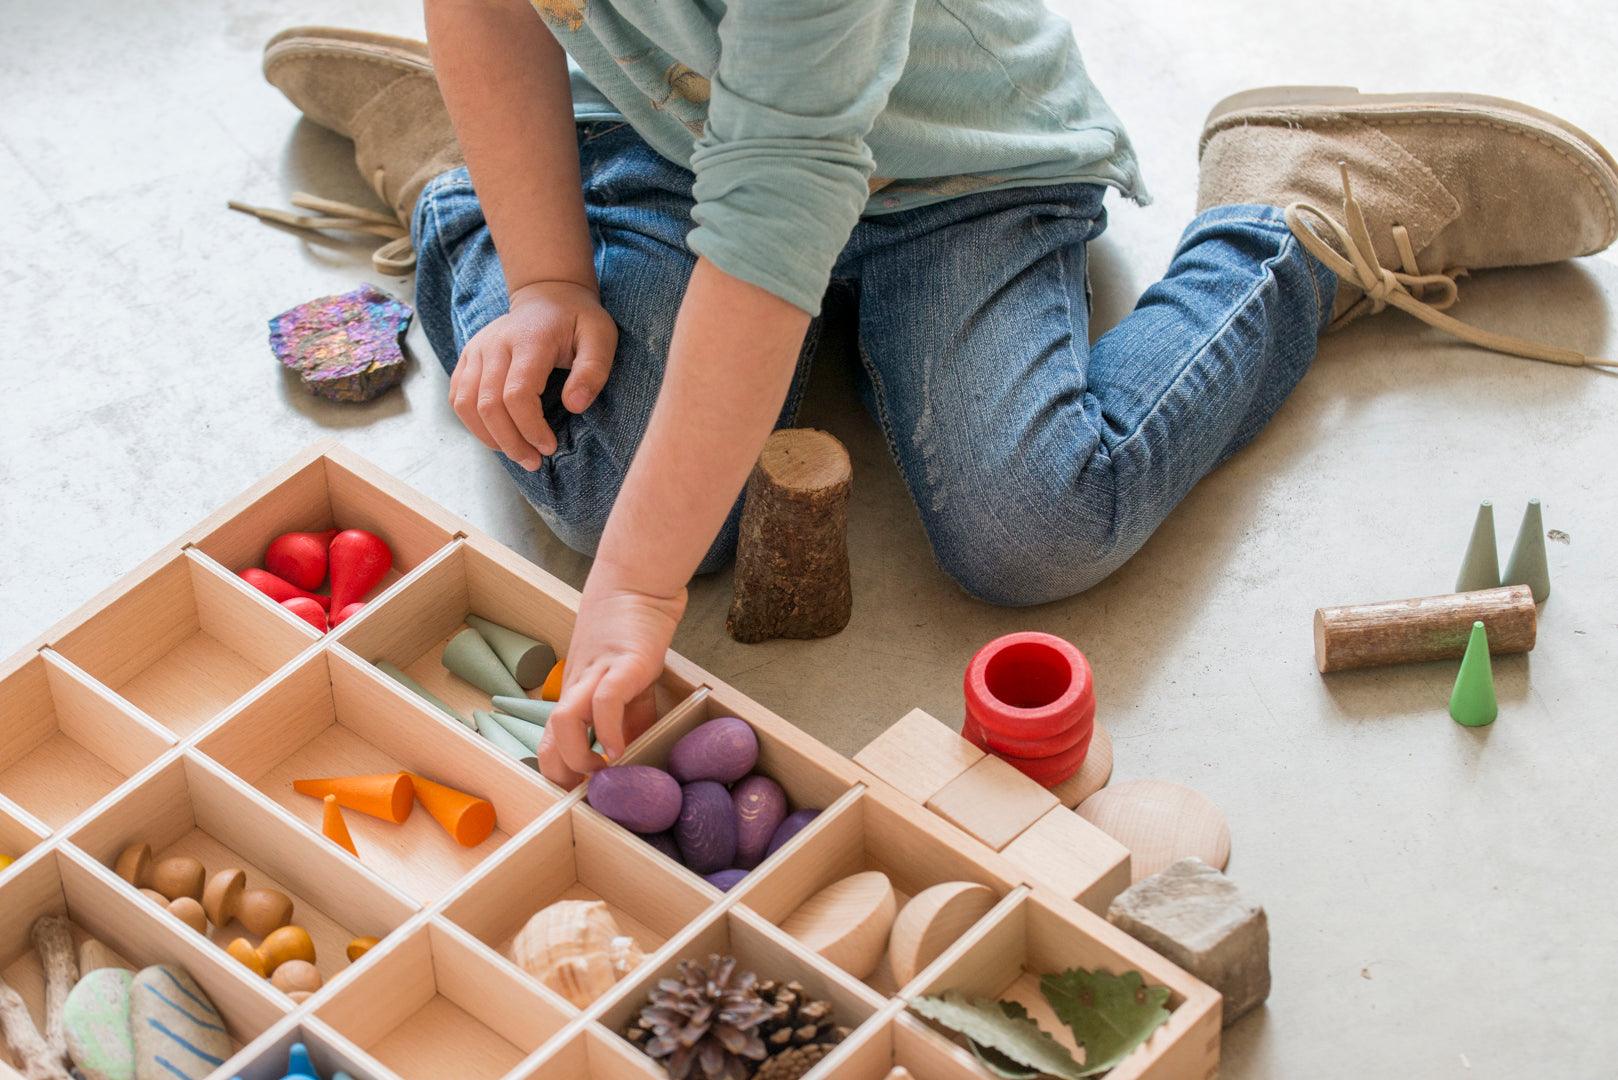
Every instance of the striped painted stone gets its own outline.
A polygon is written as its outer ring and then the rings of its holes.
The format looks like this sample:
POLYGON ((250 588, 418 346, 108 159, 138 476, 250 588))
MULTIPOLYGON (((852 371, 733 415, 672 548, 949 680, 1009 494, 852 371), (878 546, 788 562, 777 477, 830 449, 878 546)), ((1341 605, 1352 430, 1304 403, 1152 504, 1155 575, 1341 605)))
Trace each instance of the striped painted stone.
POLYGON ((62 1024, 66 1045, 77 1072, 87 1080, 135 1080, 135 1049, 130 1025, 132 973, 122 968, 100 968, 85 974, 72 988, 63 1005, 62 1024))
POLYGON ((131 1022, 135 1051, 135 1080, 203 1080, 231 1055, 232 1044, 223 1019, 203 990, 184 970, 166 965, 145 968, 134 977, 131 992, 131 1022))

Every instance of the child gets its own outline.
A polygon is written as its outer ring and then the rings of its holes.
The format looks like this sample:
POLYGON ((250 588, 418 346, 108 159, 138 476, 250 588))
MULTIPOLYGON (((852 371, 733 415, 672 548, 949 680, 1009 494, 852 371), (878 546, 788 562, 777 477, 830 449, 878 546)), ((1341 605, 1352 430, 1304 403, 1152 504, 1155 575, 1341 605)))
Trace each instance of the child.
POLYGON ((454 411, 500 458, 526 497, 564 542, 595 557, 568 652, 565 692, 541 746, 544 773, 567 786, 595 767, 587 723, 614 758, 649 720, 649 691, 684 608, 689 577, 724 563, 734 542, 738 494, 769 430, 792 420, 806 379, 823 293, 834 282, 854 294, 866 396, 903 472, 941 567, 969 592, 995 604, 1037 604, 1086 590, 1126 561, 1203 475, 1254 437, 1310 366, 1319 331, 1391 304, 1484 346, 1572 364, 1587 358, 1475 331, 1439 312, 1455 298, 1454 269, 1543 263, 1601 250, 1614 240, 1618 166, 1587 134, 1515 102, 1450 94, 1376 96, 1325 87, 1251 91, 1217 105, 1202 134, 1199 210, 1164 277, 1093 349, 1088 343, 1086 244, 1105 228, 1104 189, 1146 201, 1128 136, 1086 76, 1068 26, 1033 0, 968 5, 947 0, 534 0, 426 0, 432 63, 420 43, 319 27, 284 32, 266 48, 265 74, 313 119, 353 138, 362 170, 413 231, 422 326, 448 371, 454 411))

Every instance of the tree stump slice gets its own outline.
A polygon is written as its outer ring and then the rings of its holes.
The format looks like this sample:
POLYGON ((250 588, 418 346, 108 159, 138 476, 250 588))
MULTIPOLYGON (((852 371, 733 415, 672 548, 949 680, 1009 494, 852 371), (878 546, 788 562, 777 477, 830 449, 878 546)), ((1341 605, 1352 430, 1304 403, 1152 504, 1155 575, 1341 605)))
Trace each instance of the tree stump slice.
POLYGON ((844 446, 829 433, 812 429, 782 429, 771 434, 747 483, 737 550, 733 597, 726 628, 739 643, 755 643, 777 638, 809 639, 828 636, 843 630, 851 616, 852 601, 847 544, 847 512, 852 480, 851 462, 844 446))

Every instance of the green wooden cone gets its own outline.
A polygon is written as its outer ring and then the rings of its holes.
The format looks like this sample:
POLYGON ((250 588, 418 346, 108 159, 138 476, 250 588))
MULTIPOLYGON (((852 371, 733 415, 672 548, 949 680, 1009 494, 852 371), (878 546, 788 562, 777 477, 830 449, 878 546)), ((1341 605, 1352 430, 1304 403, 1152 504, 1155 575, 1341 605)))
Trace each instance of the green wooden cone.
POLYGON ((525 697, 511 697, 498 695, 493 698, 493 705, 497 711, 542 726, 547 722, 557 703, 542 701, 525 697))
POLYGON ((445 648, 442 657, 442 664, 460 678, 492 695, 523 696, 523 692, 493 650, 477 630, 469 628, 455 635, 445 648))
POLYGON ((1492 502, 1485 500, 1479 506, 1470 539, 1454 590, 1460 592, 1497 588, 1501 583, 1498 560, 1496 535, 1492 502))
POLYGON ((1492 667, 1486 630, 1482 621, 1476 621, 1473 625, 1468 643, 1451 696, 1449 710, 1453 719, 1464 726, 1475 727, 1488 725, 1496 719, 1498 710, 1492 679, 1492 667))
POLYGON ((494 719, 489 712, 479 710, 474 712, 478 732, 493 745, 513 758, 537 769, 537 759, 534 753, 494 719))
POLYGON ((547 644, 475 615, 467 615, 466 623, 478 631, 492 648, 508 671, 524 691, 541 686, 556 660, 555 651, 547 644))
POLYGON ((1530 588, 1536 604, 1544 601, 1550 593, 1550 587, 1544 529, 1540 502, 1536 499, 1530 499, 1505 570, 1504 585, 1526 584, 1530 588))
POLYGON ((463 725, 473 727, 472 722, 457 712, 392 663, 381 659, 374 664, 381 671, 463 725))
POLYGON ((537 753, 538 744, 544 730, 544 726, 498 712, 489 714, 494 722, 506 730, 532 753, 537 753))

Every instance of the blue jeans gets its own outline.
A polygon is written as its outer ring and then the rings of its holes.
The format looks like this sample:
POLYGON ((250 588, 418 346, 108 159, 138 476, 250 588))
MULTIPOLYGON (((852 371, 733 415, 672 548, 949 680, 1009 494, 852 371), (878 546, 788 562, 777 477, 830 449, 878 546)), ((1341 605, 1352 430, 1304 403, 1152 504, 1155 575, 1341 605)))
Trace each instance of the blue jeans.
MULTIPOLYGON (((1098 583, 1133 555, 1201 477, 1253 438, 1308 369, 1334 297, 1335 277, 1300 247, 1275 207, 1231 206, 1208 210, 1189 226, 1164 279, 1146 290, 1135 311, 1090 347, 1086 245, 1106 227, 1101 186, 1069 184, 984 192, 859 222, 833 273, 856 297, 866 399, 905 478, 941 568, 970 593, 995 604, 1030 605, 1070 596, 1098 583)), ((577 417, 559 405, 560 375, 541 397, 559 449, 534 473, 500 457, 523 494, 564 543, 592 554, 656 400, 678 307, 696 259, 683 240, 690 227, 692 173, 655 154, 627 125, 599 123, 578 128, 583 185, 603 305, 620 327, 615 366, 598 400, 577 417)), ((414 214, 419 318, 430 342, 448 371, 472 335, 507 310, 506 289, 495 248, 465 169, 439 176, 424 192, 414 214)), ((779 423, 791 424, 802 396, 820 324, 814 321, 779 423)), ((739 502, 701 569, 722 567, 734 548, 739 502)))

